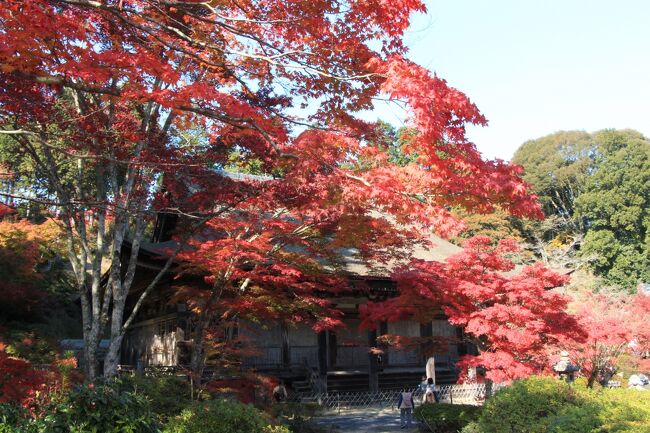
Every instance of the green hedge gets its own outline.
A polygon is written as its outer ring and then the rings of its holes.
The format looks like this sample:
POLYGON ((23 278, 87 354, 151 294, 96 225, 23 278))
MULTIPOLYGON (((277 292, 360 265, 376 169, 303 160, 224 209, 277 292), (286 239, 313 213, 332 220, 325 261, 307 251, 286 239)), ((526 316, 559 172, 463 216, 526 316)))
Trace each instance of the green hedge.
POLYGON ((190 407, 182 411, 180 415, 170 420, 164 429, 162 433, 290 433, 286 427, 272 425, 270 417, 251 405, 247 405, 231 400, 214 400, 194 404, 190 407))
POLYGON ((487 401, 477 421, 466 426, 462 433, 646 433, 650 433, 650 392, 622 389, 607 389, 591 390, 580 384, 570 385, 552 378, 535 377, 519 381, 497 393, 494 397, 487 401))
POLYGON ((32 421, 29 417, 27 411, 15 404, 11 403, 0 404, 0 433, 29 433, 37 431, 35 426, 34 428, 32 421))
POLYGON ((549 424, 549 433, 650 433, 650 392, 631 389, 604 389, 593 391, 582 389, 581 394, 585 400, 581 405, 568 407, 559 414, 551 418, 549 424))
POLYGON ((321 406, 316 403, 305 403, 283 402, 281 403, 275 403, 270 406, 267 411, 273 419, 285 426, 293 433, 323 433, 322 428, 313 423, 312 419, 321 412, 321 406))
MULTIPOLYGON (((0 404, 0 433, 235 433, 292 433, 288 428, 273 421, 272 417, 250 405, 242 404, 235 400, 213 400, 192 403, 188 400, 186 385, 176 377, 119 380, 119 379, 78 386, 62 395, 56 396, 55 401, 37 409, 35 416, 17 405, 0 404)), ((298 427, 294 433, 306 432, 313 408, 300 406, 289 413, 275 414, 280 422, 298 427)), ((292 407, 285 404, 283 412, 292 407)))
POLYGON ((189 382, 186 378, 168 375, 166 376, 150 376, 140 377, 136 376, 123 378, 122 390, 144 396, 150 403, 151 410, 160 424, 165 424, 171 418, 180 414, 182 410, 189 406, 192 402, 189 382))
POLYGON ((75 433, 154 433, 159 432, 151 408, 150 403, 144 396, 123 390, 123 383, 117 379, 93 384, 87 384, 75 387, 66 395, 64 399, 55 405, 43 420, 48 427, 48 432, 75 433))
POLYGON ((568 407, 579 404, 581 398, 575 390, 564 382, 553 379, 536 377, 512 383, 512 385, 500 391, 493 397, 487 401, 480 419, 480 425, 484 433, 542 433, 547 432, 550 419, 568 407))
POLYGON ((43 414, 35 417, 16 406, 0 405, 0 433, 158 433, 158 429, 148 400, 141 395, 122 390, 122 382, 115 380, 77 386, 62 396, 56 396, 55 401, 37 409, 37 413, 43 414))
POLYGON ((481 411, 480 407, 468 405, 454 405, 442 403, 435 404, 424 404, 416 408, 414 413, 417 419, 430 429, 431 432, 438 433, 456 433, 469 423, 477 419, 481 411))

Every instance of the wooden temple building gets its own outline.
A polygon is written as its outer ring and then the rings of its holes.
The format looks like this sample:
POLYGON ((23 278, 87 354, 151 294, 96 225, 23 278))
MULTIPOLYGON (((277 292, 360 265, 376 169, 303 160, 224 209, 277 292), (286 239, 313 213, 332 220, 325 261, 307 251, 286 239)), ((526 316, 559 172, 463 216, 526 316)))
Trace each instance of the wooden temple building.
MULTIPOLYGON (((420 323, 408 320, 381 324, 375 330, 360 330, 359 306, 374 298, 396 295, 395 283, 390 278, 370 271, 363 264, 350 260, 345 273, 353 285, 365 288, 331 299, 331 304, 344 313, 344 328, 333 331, 315 332, 306 324, 291 326, 278 323, 258 324, 242 323, 238 330, 241 336, 245 334, 256 348, 257 356, 242 359, 243 367, 250 368, 282 379, 297 391, 351 391, 391 389, 418 384, 424 372, 426 360, 421 350, 385 350, 381 356, 371 353, 370 348, 378 346, 376 340, 379 335, 390 334, 411 337, 427 337, 436 336, 448 339, 448 351, 435 354, 437 383, 454 383, 457 377, 455 361, 472 348, 462 343, 461 330, 451 325, 442 314, 430 323, 420 323)), ((189 352, 192 336, 192 317, 184 303, 169 304, 173 279, 171 275, 162 281, 150 295, 138 314, 138 321, 131 326, 123 342, 121 364, 143 367, 184 365, 189 363, 189 352)), ((168 235, 176 222, 173 217, 159 218, 152 242, 142 244, 138 260, 137 280, 132 289, 134 296, 145 287, 162 267, 161 252, 172 244, 168 235)), ((460 248, 440 238, 434 237, 432 249, 417 249, 413 255, 417 258, 441 261, 458 252, 460 248)))
MULTIPOLYGON (((472 349, 462 343, 460 329, 450 325, 443 315, 428 323, 405 321, 382 323, 374 330, 359 330, 359 307, 374 296, 391 296, 396 290, 390 278, 350 273, 350 278, 366 286, 365 290, 332 299, 332 304, 344 314, 345 327, 334 331, 314 332, 306 323, 292 326, 276 323, 261 325, 249 323, 243 324, 240 329, 256 347, 257 356, 243 359, 243 366, 281 378, 297 389, 340 391, 389 389, 417 383, 424 372, 425 357, 420 350, 385 350, 381 357, 371 353, 369 348, 377 346, 376 339, 379 335, 390 334, 411 337, 437 336, 449 339, 448 352, 435 354, 437 383, 453 383, 456 379, 455 363, 461 355, 472 349)), ((192 332, 192 318, 184 303, 169 304, 171 277, 151 293, 148 300, 139 313, 138 321, 131 326, 124 339, 121 364, 143 367, 160 366, 175 366, 188 364, 192 332)), ((158 255, 163 244, 148 244, 141 248, 138 273, 141 285, 134 284, 135 293, 153 278, 162 265, 158 255)), ((456 251, 457 247, 439 238, 436 243, 437 252, 428 252, 429 256, 456 251)))

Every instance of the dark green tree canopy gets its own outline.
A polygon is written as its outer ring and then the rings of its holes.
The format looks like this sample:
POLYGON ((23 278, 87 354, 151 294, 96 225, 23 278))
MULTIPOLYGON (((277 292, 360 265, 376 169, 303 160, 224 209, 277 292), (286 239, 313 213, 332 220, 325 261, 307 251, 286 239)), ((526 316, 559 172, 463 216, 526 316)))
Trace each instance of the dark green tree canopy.
POLYGON ((553 214, 569 218, 573 217, 575 199, 583 190, 586 181, 594 167, 594 162, 598 149, 593 136, 583 131, 562 131, 538 139, 527 141, 518 149, 513 157, 513 162, 524 167, 525 171, 524 179, 534 186, 534 190, 539 196, 547 216, 553 214))
POLYGON ((632 288, 640 281, 650 281, 650 141, 637 131, 629 130, 603 130, 591 134, 581 131, 563 131, 524 143, 514 155, 513 162, 522 165, 525 171, 524 179, 531 184, 543 203, 545 214, 560 222, 546 229, 542 237, 547 240, 571 237, 580 241, 575 243, 583 258, 589 258, 594 270, 612 283, 624 288, 632 288))
POLYGON ((584 191, 576 200, 576 208, 579 216, 586 221, 587 229, 583 247, 583 254, 592 254, 599 258, 595 264, 596 269, 608 277, 614 283, 629 287, 640 281, 650 281, 650 142, 640 134, 630 131, 602 131, 595 136, 602 150, 598 157, 597 168, 589 178, 584 191))

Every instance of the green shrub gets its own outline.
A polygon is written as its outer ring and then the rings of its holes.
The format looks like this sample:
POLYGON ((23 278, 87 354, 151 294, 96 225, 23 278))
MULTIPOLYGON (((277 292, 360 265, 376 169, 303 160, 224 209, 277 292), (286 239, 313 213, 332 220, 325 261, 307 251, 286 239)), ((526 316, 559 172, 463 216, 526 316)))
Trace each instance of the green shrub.
POLYGON ((268 409, 268 413, 279 422, 287 427, 292 433, 315 433, 323 431, 321 427, 317 426, 312 422, 312 418, 320 412, 321 408, 317 403, 302 403, 284 402, 274 404, 268 409))
POLYGON ((441 433, 456 432, 460 430, 469 423, 476 420, 479 416, 481 411, 480 407, 468 405, 455 405, 441 403, 437 404, 423 404, 415 409, 415 417, 422 422, 434 433, 441 433))
POLYGON ((598 391, 593 391, 581 388, 579 391, 583 399, 582 405, 567 407, 564 411, 550 419, 549 428, 550 433, 594 433, 598 432, 627 433, 637 433, 650 432, 650 395, 646 392, 624 389, 602 389, 598 391))
POLYGON ((483 433, 478 423, 479 422, 474 421, 467 424, 462 430, 461 428, 460 433, 483 433))
POLYGON ((168 375, 162 376, 128 377, 124 379, 124 384, 122 388, 126 391, 142 395, 150 402, 151 409, 158 421, 163 425, 167 420, 180 414, 182 410, 189 406, 192 403, 189 383, 187 379, 182 377, 168 375))
POLYGON ((647 391, 641 391, 633 389, 612 389, 603 391, 607 396, 603 413, 601 417, 603 421, 603 431, 632 433, 633 432, 643 433, 650 432, 650 393, 647 391))
POLYGON ((599 418, 602 409, 598 404, 594 404, 590 402, 584 402, 583 404, 575 406, 570 406, 566 408, 557 415, 550 417, 548 421, 548 431, 554 433, 579 433, 597 431, 598 427, 602 424, 599 418))
POLYGON ((481 429, 486 433, 544 433, 548 431, 550 417, 559 414, 569 406, 578 404, 582 399, 575 390, 564 382, 552 378, 534 377, 512 383, 512 385, 496 393, 496 395, 487 401, 483 409, 479 422, 481 429))
POLYGON ((0 404, 0 433, 25 433, 34 431, 31 425, 31 420, 28 415, 27 411, 18 405, 6 403, 4 404, 0 404))
POLYGON ((6 353, 12 356, 27 360, 33 364, 49 364, 54 360, 57 353, 57 349, 52 342, 32 332, 14 329, 4 334, 3 339, 7 344, 5 349, 6 353))
POLYGON ((511 386, 498 392, 494 397, 487 402, 476 424, 468 431, 463 430, 464 433, 650 433, 650 393, 636 390, 618 389, 606 389, 591 390, 580 384, 569 385, 556 379, 536 377, 516 382, 511 386))
POLYGON ((57 403, 49 408, 45 416, 40 420, 48 433, 154 433, 159 431, 156 426, 156 422, 148 401, 141 395, 125 391, 123 382, 116 380, 101 383, 80 385, 73 389, 57 403))
POLYGON ((182 411, 180 415, 170 420, 164 429, 164 433, 290 433, 287 428, 280 426, 273 426, 268 416, 251 405, 246 405, 235 401, 223 400, 214 400, 194 404, 190 407, 182 411))

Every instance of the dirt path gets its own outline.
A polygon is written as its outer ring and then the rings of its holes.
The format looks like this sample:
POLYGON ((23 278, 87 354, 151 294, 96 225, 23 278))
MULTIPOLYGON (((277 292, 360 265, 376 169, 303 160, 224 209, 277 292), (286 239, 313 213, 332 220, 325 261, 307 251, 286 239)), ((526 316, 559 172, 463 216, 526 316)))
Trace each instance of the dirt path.
POLYGON ((374 433, 407 432, 412 433, 418 431, 415 421, 410 428, 400 429, 399 411, 390 409, 357 409, 352 410, 342 411, 340 415, 336 414, 320 416, 314 419, 315 423, 320 426, 325 427, 326 431, 330 431, 334 433, 374 433))

